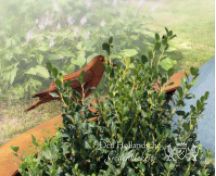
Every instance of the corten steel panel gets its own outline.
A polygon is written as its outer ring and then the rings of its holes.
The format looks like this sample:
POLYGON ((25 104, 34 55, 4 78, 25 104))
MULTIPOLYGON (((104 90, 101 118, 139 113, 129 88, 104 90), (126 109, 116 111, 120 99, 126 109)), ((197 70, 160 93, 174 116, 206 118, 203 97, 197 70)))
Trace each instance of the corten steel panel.
POLYGON ((185 77, 186 73, 184 71, 180 71, 172 75, 168 81, 162 88, 162 90, 166 92, 167 93, 175 91, 178 87, 180 87, 182 79, 185 77))

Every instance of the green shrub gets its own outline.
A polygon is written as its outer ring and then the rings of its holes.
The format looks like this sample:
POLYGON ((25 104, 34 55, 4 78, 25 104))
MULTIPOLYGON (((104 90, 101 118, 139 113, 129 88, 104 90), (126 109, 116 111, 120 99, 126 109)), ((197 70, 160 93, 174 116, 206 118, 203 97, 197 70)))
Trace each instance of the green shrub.
POLYGON ((55 137, 46 142, 36 157, 32 156, 26 157, 20 167, 20 172, 23 176, 70 175, 86 176, 107 175, 153 176, 164 175, 180 176, 201 175, 203 176, 214 175, 214 169, 209 152, 203 149, 201 145, 197 140, 195 131, 197 127, 197 122, 204 109, 208 94, 207 92, 192 106, 188 112, 182 110, 184 106, 184 101, 193 97, 189 91, 198 75, 198 70, 191 67, 191 80, 187 75, 181 86, 183 87, 177 89, 175 96, 168 96, 162 91, 155 91, 153 88, 155 83, 164 84, 175 71, 172 61, 167 57, 166 53, 169 47, 169 41, 176 36, 172 32, 166 28, 166 34, 161 37, 159 34, 155 34, 154 47, 146 54, 139 58, 133 50, 127 50, 118 54, 113 53, 112 39, 103 44, 103 49, 107 51, 106 60, 106 70, 101 87, 91 97, 84 100, 76 91, 71 91, 70 87, 68 83, 63 84, 62 79, 62 75, 59 71, 56 75, 56 68, 49 64, 49 70, 58 87, 62 103, 62 108, 63 126, 55 137), (88 106, 93 96, 100 100, 96 106, 98 110, 97 114, 94 114, 88 111, 88 106), (86 120, 97 115, 98 116, 98 122, 89 122, 86 120), (178 118, 175 126, 174 123, 174 118, 178 118), (164 62, 173 65, 168 67, 164 62))

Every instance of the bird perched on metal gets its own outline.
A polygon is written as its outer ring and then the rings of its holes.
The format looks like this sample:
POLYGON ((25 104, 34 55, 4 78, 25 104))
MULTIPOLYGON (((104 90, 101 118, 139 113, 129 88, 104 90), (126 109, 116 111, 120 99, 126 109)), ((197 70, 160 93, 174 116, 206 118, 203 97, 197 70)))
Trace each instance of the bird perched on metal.
MULTIPOLYGON (((65 82, 70 81, 71 83, 71 88, 76 90, 80 93, 82 93, 82 91, 81 84, 78 79, 82 73, 83 75, 84 73, 84 91, 85 97, 89 96, 91 92, 91 89, 89 88, 97 87, 103 75, 105 68, 104 63, 105 61, 104 56, 100 55, 99 55, 95 57, 89 62, 89 63, 79 70, 72 73, 64 76, 63 81, 65 82)), ((40 99, 26 110, 27 111, 29 111, 37 107, 42 104, 49 102, 53 100, 59 100, 59 97, 54 97, 50 94, 53 93, 58 93, 56 85, 54 82, 52 82, 49 87, 48 89, 34 95, 33 94, 33 98, 38 98, 40 99)))

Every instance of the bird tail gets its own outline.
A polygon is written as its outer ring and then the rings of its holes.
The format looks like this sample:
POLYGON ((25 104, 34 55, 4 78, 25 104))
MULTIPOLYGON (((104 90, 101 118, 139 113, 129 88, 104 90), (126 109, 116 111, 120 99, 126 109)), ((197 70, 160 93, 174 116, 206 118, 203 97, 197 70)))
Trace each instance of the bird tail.
POLYGON ((37 97, 41 99, 42 98, 48 96, 46 95, 50 93, 48 92, 50 91, 46 90, 44 91, 43 91, 33 95, 32 98, 37 98, 37 97))
POLYGON ((28 108, 24 111, 26 112, 30 111, 34 109, 40 105, 44 103, 46 103, 40 100, 34 103, 32 104, 34 105, 32 105, 28 108))
POLYGON ((45 90, 47 91, 43 91, 32 96, 32 98, 38 98, 40 99, 36 102, 32 104, 34 105, 32 105, 24 111, 26 112, 30 111, 34 109, 40 105, 42 104, 50 101, 50 98, 49 91, 45 90))

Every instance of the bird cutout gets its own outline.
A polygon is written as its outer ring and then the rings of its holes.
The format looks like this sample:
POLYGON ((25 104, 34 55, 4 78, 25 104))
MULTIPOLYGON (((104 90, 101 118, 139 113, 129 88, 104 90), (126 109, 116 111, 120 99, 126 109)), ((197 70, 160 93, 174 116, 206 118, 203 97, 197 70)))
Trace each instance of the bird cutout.
MULTIPOLYGON (((105 69, 104 64, 105 60, 103 56, 99 55, 92 59, 90 63, 89 63, 83 68, 73 73, 64 76, 64 82, 69 81, 71 81, 71 87, 81 93, 81 85, 79 81, 76 79, 82 74, 80 73, 84 72, 84 80, 85 84, 84 88, 85 92, 85 97, 89 96, 91 92, 89 88, 93 87, 97 87, 103 75, 105 69)), ((155 91, 159 91, 161 90, 168 94, 173 92, 179 87, 180 87, 182 79, 185 77, 186 73, 183 71, 179 71, 171 76, 169 80, 162 86, 158 83, 154 83, 153 87, 155 91)), ((34 98, 38 97, 39 101, 34 104, 25 111, 29 111, 35 108, 41 104, 52 101, 53 100, 60 100, 58 99, 60 98, 51 96, 50 93, 58 93, 57 90, 56 86, 54 82, 52 82, 47 90, 44 91, 36 94, 32 97, 34 98)), ((98 111, 96 107, 94 106, 101 100, 93 99, 88 108, 90 112, 95 113, 95 115, 98 111)), ((94 117, 89 121, 97 121, 99 117, 94 117)))
MULTIPOLYGON (((64 82, 71 81, 71 88, 78 91, 81 95, 82 91, 81 84, 78 79, 83 72, 84 76, 84 92, 85 98, 89 96, 91 93, 91 88, 96 88, 102 78, 105 68, 104 64, 105 60, 104 56, 100 55, 94 57, 89 63, 79 70, 72 73, 64 76, 63 79, 64 82)), ((54 93, 58 94, 57 85, 53 82, 52 82, 49 87, 48 89, 34 95, 33 94, 33 98, 39 98, 39 100, 29 107, 26 111, 27 112, 34 109, 40 105, 49 102, 53 100, 59 100, 59 97, 55 97, 51 94, 54 93)))

